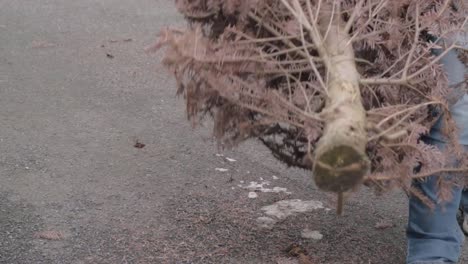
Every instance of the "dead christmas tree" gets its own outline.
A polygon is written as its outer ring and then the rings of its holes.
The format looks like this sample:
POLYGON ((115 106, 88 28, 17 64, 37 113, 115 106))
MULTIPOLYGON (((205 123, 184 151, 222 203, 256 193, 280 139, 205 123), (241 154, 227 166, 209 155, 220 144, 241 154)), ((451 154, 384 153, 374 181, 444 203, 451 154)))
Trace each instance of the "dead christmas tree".
MULTIPOLYGON (((316 184, 323 190, 339 193, 345 192, 364 182, 377 186, 381 191, 396 186, 402 187, 408 192, 416 194, 410 184, 412 179, 451 172, 467 173, 463 167, 452 167, 447 161, 451 153, 459 159, 467 158, 458 142, 456 126, 449 112, 451 104, 465 92, 466 82, 450 88, 440 62, 444 55, 455 50, 463 57, 467 45, 462 43, 468 18, 467 0, 202 0, 176 0, 175 4, 188 22, 188 28, 183 30, 169 29, 163 31, 154 49, 166 48, 164 63, 173 73, 177 82, 177 92, 185 97, 188 117, 195 123, 207 116, 214 119, 214 134, 223 146, 231 147, 251 138, 258 138, 270 149, 275 157, 289 165, 312 170, 316 184), (442 117, 448 142, 446 152, 419 140, 442 117)), ((443 187, 439 193, 444 196, 443 187)))

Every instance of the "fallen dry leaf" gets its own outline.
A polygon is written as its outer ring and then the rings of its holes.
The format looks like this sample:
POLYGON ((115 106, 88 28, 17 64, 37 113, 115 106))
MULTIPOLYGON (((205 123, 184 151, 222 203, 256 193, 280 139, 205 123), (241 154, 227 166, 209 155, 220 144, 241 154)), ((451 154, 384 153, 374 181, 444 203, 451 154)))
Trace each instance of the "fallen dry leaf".
POLYGON ((307 251, 300 246, 296 244, 291 244, 293 245, 289 246, 286 250, 288 254, 289 255, 298 258, 299 264, 314 264, 310 258, 307 254, 307 251))
POLYGON ((50 240, 60 240, 64 238, 64 236, 63 232, 59 231, 47 230, 49 231, 44 231, 36 233, 34 236, 36 238, 50 240))
POLYGON ((145 147, 145 144, 144 144, 140 142, 136 141, 135 145, 134 146, 135 148, 139 148, 140 149, 145 147))
POLYGON ((304 254, 300 254, 298 258, 299 262, 299 264, 314 264, 310 258, 310 257, 304 254))

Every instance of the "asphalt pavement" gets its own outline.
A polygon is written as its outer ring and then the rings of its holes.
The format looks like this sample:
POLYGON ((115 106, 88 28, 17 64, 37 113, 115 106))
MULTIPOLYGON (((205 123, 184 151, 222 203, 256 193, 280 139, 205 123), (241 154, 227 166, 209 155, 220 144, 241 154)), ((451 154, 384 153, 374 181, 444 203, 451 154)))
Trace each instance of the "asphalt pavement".
POLYGON ((407 212, 406 196, 397 191, 378 197, 365 188, 348 199, 343 217, 334 214, 334 197, 316 190, 308 171, 287 168, 272 158, 268 151, 256 141, 250 141, 233 150, 220 150, 211 138, 210 123, 194 129, 186 118, 183 99, 175 97, 175 84, 172 77, 160 64, 161 54, 147 54, 144 49, 155 42, 158 31, 168 25, 184 26, 171 1, 153 0, 127 1, 122 0, 38 1, 27 0, 15 1, 0 0, 0 263, 17 264, 42 263, 187 263, 292 264, 307 260, 311 263, 404 263, 406 250, 405 231, 407 212))

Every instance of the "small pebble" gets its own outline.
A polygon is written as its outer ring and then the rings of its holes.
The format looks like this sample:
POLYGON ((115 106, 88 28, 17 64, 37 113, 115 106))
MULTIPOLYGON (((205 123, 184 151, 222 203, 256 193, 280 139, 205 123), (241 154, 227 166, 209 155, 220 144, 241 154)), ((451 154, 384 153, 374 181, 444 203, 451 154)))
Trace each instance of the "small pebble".
POLYGON ((253 199, 258 197, 258 194, 255 192, 249 192, 248 195, 249 198, 253 199))
POLYGON ((302 238, 309 239, 317 240, 321 240, 323 237, 323 235, 318 231, 314 230, 312 231, 308 229, 304 229, 301 233, 302 238))

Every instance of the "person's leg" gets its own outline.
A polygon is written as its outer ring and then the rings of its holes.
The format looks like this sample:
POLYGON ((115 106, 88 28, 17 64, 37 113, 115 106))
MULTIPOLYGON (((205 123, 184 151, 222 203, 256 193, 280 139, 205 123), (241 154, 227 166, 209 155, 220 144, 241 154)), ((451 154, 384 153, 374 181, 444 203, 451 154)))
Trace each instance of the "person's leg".
MULTIPOLYGON (((409 206, 409 215, 407 231, 408 250, 407 255, 407 264, 421 264, 456 263, 459 258, 464 237, 456 218, 459 207, 462 200, 462 192, 468 209, 468 192, 462 190, 462 188, 454 187, 452 190, 453 200, 445 202, 440 202, 437 193, 437 174, 423 181, 414 181, 413 186, 419 190, 434 203, 435 208, 431 209, 416 197, 410 197, 409 206)), ((436 145, 440 148, 444 148, 444 144, 439 141, 425 138, 426 143, 436 145)))
POLYGON ((461 221, 462 227, 462 231, 466 234, 464 235, 468 235, 468 189, 464 189, 462 193, 460 208, 462 212, 463 219, 461 221))
POLYGON ((462 193, 461 203, 461 207, 465 213, 468 213, 468 188, 466 189, 464 189, 462 193))
POLYGON ((422 182, 415 182, 414 187, 420 190, 436 204, 433 210, 423 203, 416 197, 411 197, 409 204, 409 219, 407 231, 408 244, 407 261, 408 264, 417 264, 456 263, 460 255, 461 247, 464 237, 456 220, 456 216, 460 202, 462 190, 459 188, 453 188, 453 200, 443 203, 438 202, 437 193, 437 177, 433 176, 422 182))

